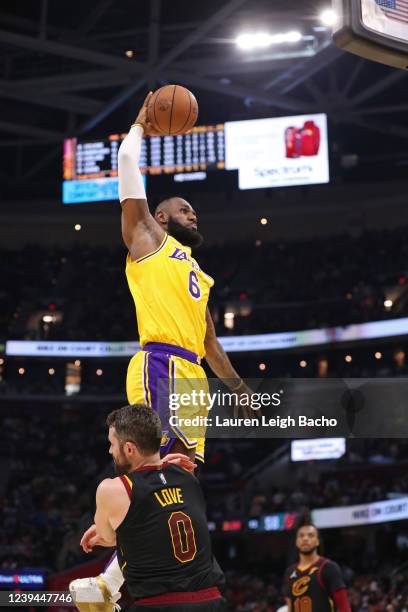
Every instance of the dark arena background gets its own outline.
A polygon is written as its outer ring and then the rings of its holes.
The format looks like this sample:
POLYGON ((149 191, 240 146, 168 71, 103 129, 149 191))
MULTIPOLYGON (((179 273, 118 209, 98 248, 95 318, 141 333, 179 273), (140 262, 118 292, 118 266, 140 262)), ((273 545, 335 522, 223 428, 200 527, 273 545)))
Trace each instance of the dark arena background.
MULTIPOLYGON (((106 549, 97 548, 88 556, 79 547, 80 536, 93 521, 96 485, 112 472, 105 421, 108 412, 125 404, 125 372, 138 340, 134 306, 126 282, 117 193, 117 151, 148 91, 173 82, 193 90, 199 105, 198 124, 188 135, 146 138, 141 161, 150 208, 171 195, 181 195, 194 206, 205 241, 194 256, 215 281, 209 304, 219 338, 238 372, 245 378, 387 379, 389 385, 408 375, 408 169, 407 72, 344 52, 332 43, 333 14, 328 0, 241 0, 194 2, 183 0, 71 0, 2 0, 0 8, 0 368, 0 589, 11 591, 66 591, 71 579, 99 574, 107 558, 106 549)), ((293 530, 298 514, 308 509, 321 532, 325 556, 340 564, 353 612, 408 611, 408 441, 402 437, 379 436, 297 440, 285 438, 208 439, 205 465, 199 468, 214 551, 226 575, 227 610, 239 612, 273 612, 285 605, 283 574, 296 557, 293 530)), ((402 397, 402 414, 408 414, 408 400, 402 397)), ((126 610, 130 600, 123 591, 122 610, 126 610)))

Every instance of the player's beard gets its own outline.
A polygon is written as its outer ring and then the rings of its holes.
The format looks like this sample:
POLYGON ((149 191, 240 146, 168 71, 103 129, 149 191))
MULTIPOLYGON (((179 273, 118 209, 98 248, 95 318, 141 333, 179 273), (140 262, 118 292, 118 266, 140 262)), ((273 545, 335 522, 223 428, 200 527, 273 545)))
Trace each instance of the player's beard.
POLYGON ((114 467, 116 472, 119 476, 127 474, 131 469, 132 465, 126 461, 126 458, 124 453, 122 449, 120 449, 120 456, 116 458, 114 457, 113 456, 114 467))
POLYGON ((173 218, 169 216, 168 225, 168 233, 182 244, 189 247, 194 248, 200 246, 203 242, 203 236, 196 230, 192 228, 187 227, 181 224, 173 218))
POLYGON ((318 547, 315 546, 308 550, 306 550, 298 549, 298 552, 305 556, 312 556, 316 551, 317 553, 318 547))

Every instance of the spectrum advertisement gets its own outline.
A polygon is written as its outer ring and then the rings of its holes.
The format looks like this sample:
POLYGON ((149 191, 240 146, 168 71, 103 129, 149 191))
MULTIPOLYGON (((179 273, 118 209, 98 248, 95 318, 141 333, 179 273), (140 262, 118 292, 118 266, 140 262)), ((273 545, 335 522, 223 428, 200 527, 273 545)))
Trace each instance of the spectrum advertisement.
POLYGON ((239 188, 243 190, 249 189, 294 186, 325 183, 329 182, 329 171, 327 117, 324 113, 323 114, 305 115, 231 122, 225 124, 226 170, 238 170, 239 180, 239 188))

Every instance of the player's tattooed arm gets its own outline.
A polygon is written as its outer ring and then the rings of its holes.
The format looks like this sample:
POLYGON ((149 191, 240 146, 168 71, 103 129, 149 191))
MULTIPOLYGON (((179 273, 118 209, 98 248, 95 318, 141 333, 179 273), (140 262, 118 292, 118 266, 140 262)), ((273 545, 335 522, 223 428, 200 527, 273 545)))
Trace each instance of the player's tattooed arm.
POLYGON ((216 376, 224 381, 231 389, 239 386, 243 381, 233 367, 226 353, 217 338, 213 321, 208 307, 207 306, 206 315, 206 325, 205 348, 206 353, 205 357, 208 364, 211 369, 216 376))
POLYGON ((208 364, 213 372, 232 392, 237 394, 238 398, 237 404, 234 409, 234 416, 238 416, 240 408, 245 418, 251 416, 251 412, 246 403, 239 403, 244 395, 248 396, 252 395, 252 391, 246 384, 236 371, 216 335, 214 324, 208 306, 206 312, 206 324, 205 349, 206 353, 205 357, 208 364))

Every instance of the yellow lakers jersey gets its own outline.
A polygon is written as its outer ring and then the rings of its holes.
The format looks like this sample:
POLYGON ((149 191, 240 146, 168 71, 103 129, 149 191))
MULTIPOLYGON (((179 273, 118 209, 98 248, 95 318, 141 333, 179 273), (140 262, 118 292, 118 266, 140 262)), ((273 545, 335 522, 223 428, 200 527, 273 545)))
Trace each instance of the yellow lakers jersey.
POLYGON ((183 245, 167 233, 160 246, 150 254, 133 261, 128 253, 126 264, 126 274, 130 290, 135 303, 140 342, 142 347, 149 342, 158 342, 176 345, 192 351, 201 357, 205 355, 204 342, 206 330, 206 310, 210 289, 214 283, 213 279, 202 271, 191 254, 191 249, 183 245))

